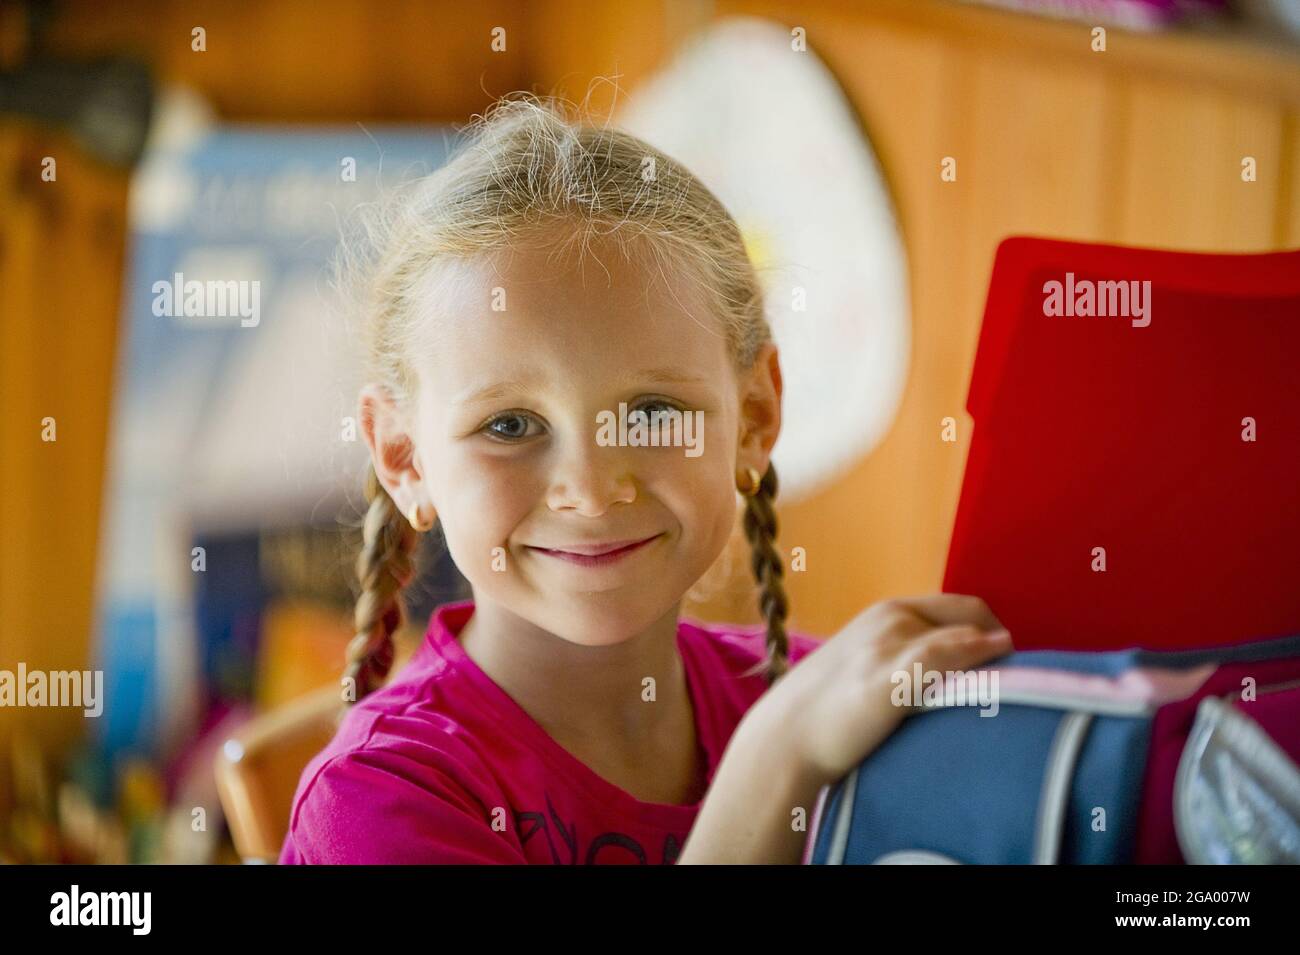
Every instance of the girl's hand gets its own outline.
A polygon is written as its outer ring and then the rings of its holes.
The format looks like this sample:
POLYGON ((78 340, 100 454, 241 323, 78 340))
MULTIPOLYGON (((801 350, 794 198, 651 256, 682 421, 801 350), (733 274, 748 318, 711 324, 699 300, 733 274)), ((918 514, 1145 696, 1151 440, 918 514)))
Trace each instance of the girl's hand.
POLYGON ((903 670, 911 681, 914 663, 920 661, 923 671, 967 670, 1013 650, 1011 638, 981 598, 949 593, 893 599, 872 605, 794 667, 753 706, 743 722, 759 726, 768 743, 787 747, 802 773, 823 783, 837 782, 874 750, 913 709, 890 701, 897 682, 890 678, 903 670))

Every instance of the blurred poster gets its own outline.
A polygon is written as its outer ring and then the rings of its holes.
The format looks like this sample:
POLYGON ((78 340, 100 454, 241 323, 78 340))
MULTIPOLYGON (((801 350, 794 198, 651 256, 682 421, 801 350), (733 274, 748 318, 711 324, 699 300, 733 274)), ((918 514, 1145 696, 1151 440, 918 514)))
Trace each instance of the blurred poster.
POLYGON ((132 185, 130 231, 97 592, 97 651, 109 705, 98 725, 106 750, 155 754, 192 733, 205 705, 205 687, 221 657, 198 643, 195 596, 216 560, 224 572, 203 606, 223 638, 246 653, 265 595, 247 535, 268 528, 334 520, 344 502, 359 500, 366 455, 360 436, 346 436, 344 418, 355 414, 355 362, 338 306, 330 299, 329 266, 341 230, 358 204, 375 201, 382 189, 441 166, 452 142, 449 130, 405 127, 381 129, 220 125, 205 116, 202 105, 175 94, 164 102, 149 150, 132 185))

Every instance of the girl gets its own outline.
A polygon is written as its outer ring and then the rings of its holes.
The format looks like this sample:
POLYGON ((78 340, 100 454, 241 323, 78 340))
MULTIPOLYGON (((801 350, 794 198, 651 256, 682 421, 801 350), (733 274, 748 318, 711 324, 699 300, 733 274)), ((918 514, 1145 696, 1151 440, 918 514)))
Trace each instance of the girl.
POLYGON ((526 95, 504 99, 480 118, 468 147, 417 186, 373 236, 374 259, 359 264, 368 383, 360 394, 360 420, 371 454, 356 623, 344 685, 356 698, 332 741, 301 774, 281 863, 567 863, 799 862, 818 791, 856 765, 903 719, 904 709, 891 704, 891 674, 921 662, 928 670, 968 668, 1011 650, 1010 637, 978 598, 944 594, 877 604, 824 644, 788 631, 773 503, 779 485, 768 458, 779 434, 782 381, 756 275, 735 222, 708 189, 672 159, 626 133, 579 123, 553 101, 526 95), (438 607, 414 658, 386 684, 417 536, 436 522, 474 598, 438 607), (678 618, 682 598, 720 556, 733 530, 739 489, 765 628, 715 626, 678 618), (689 448, 680 441, 686 414, 700 425, 689 448), (599 428, 611 414, 623 414, 633 428, 599 428))

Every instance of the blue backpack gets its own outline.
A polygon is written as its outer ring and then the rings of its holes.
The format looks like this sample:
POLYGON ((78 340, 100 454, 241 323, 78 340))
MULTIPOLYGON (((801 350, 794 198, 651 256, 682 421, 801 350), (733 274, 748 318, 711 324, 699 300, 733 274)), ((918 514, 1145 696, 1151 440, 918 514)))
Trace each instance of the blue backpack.
POLYGON ((819 794, 804 861, 814 864, 928 863, 1024 864, 1133 862, 1143 819, 1152 830, 1172 820, 1179 854, 1188 862, 1300 862, 1300 780, 1294 732, 1277 732, 1293 749, 1289 755, 1265 727, 1300 727, 1300 635, 1242 645, 1174 652, 1136 649, 1116 652, 1021 651, 986 666, 983 672, 996 678, 995 707, 974 705, 950 684, 941 698, 927 701, 851 773, 819 794), (1153 727, 1159 726, 1158 750, 1152 753, 1153 727))

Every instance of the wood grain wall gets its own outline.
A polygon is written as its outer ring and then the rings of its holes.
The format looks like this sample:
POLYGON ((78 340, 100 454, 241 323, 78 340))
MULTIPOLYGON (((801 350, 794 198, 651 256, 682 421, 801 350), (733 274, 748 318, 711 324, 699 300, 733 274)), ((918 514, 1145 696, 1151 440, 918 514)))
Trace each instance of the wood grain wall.
MULTIPOLYGON (((1106 53, 1091 52, 1087 27, 938 2, 815 0, 803 3, 750 0, 588 3, 577 0, 491 0, 483 3, 233 2, 216 5, 125 0, 108 17, 98 2, 62 3, 50 43, 62 55, 136 52, 154 63, 163 77, 195 84, 226 118, 286 122, 411 120, 459 123, 514 88, 562 92, 608 110, 695 29, 717 16, 753 14, 806 29, 809 46, 830 66, 858 111, 893 192, 909 256, 914 335, 910 377, 899 416, 882 445, 818 498, 782 509, 782 543, 808 548, 808 571, 789 575, 794 627, 826 635, 875 598, 938 588, 969 436, 963 405, 993 251, 1001 238, 1014 232, 1226 252, 1300 246, 1300 56, 1252 37, 1138 36, 1111 29, 1106 53), (940 420, 950 414, 964 424, 957 445, 939 441, 940 420), (945 155, 958 159, 958 181, 941 183, 938 164, 945 155), (1258 159, 1258 182, 1242 183, 1239 162, 1247 154, 1258 159), (507 29, 507 53, 490 51, 493 26, 507 29), (207 53, 190 50, 193 26, 207 30, 207 53)), ((87 667, 101 489, 122 268, 126 179, 96 166, 55 134, 4 119, 0 129, 0 667, 87 667), (60 158, 57 187, 38 178, 45 154, 60 158), (50 414, 58 420, 58 442, 40 442, 40 420, 50 414)), ((52 743, 74 737, 84 722, 73 713, 0 711, 0 734, 13 719, 25 720, 52 743)), ((753 620, 742 559, 732 586, 692 611, 753 620)), ((10 4, 0 54, 11 65, 21 53, 10 4)))

